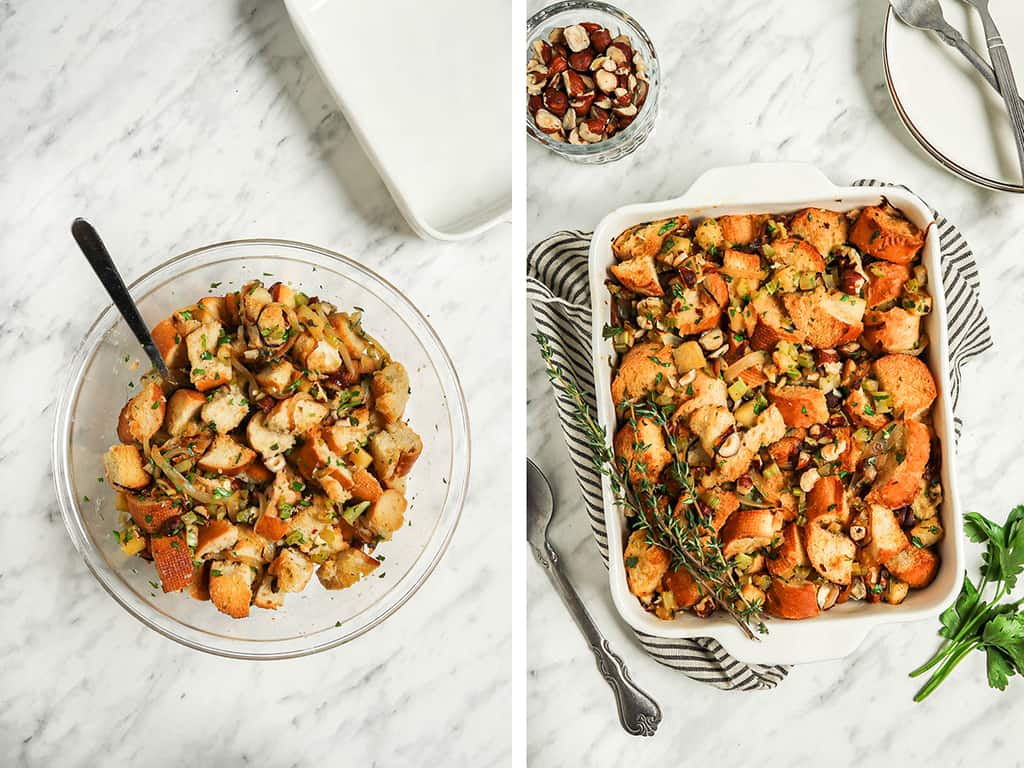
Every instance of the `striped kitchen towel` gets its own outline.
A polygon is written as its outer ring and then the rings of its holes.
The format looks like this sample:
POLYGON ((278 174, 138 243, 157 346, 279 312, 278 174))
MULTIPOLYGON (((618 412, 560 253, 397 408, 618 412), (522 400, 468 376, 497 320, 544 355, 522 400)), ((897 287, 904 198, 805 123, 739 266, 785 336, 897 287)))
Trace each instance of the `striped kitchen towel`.
MULTIPOLYGON (((527 290, 538 329, 549 338, 554 361, 576 384, 591 409, 596 411, 590 349, 591 315, 588 276, 589 233, 562 230, 537 244, 527 256, 527 290)), ((954 413, 959 393, 962 365, 992 346, 989 323, 979 300, 978 271, 972 252, 957 229, 933 209, 941 246, 942 279, 947 305, 954 413)), ((717 641, 706 638, 670 640, 635 632, 643 648, 659 662, 697 680, 726 690, 753 690, 773 688, 788 674, 788 667, 744 664, 729 656, 717 641)), ((586 442, 572 420, 572 405, 568 397, 553 383, 560 421, 601 556, 607 565, 608 546, 602 508, 601 479, 593 464, 586 442)), ((855 185, 886 186, 877 180, 860 180, 855 185)), ((957 436, 962 423, 955 417, 957 436)))

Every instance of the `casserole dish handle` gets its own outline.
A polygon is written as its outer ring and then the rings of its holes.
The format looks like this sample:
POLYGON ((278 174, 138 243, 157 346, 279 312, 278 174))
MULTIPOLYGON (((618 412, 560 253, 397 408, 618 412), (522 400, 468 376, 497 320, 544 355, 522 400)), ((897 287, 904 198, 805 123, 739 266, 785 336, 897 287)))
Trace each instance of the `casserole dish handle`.
POLYGON ((777 201, 812 199, 833 194, 836 189, 835 185, 816 168, 808 164, 779 162, 730 166, 712 169, 702 174, 678 200, 678 204, 703 207, 748 202, 753 199, 777 201))

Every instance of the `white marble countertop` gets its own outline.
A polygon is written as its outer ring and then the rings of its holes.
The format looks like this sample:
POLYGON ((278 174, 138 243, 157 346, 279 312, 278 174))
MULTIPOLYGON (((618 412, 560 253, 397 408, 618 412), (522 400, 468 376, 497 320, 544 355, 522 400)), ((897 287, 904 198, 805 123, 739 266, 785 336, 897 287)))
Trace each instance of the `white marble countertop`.
POLYGON ((420 241, 411 233, 332 101, 295 35, 280 0, 243 0, 226 3, 102 2, 80 4, 0 2, 0 80, 4 103, 0 125, 0 278, 8 296, 0 316, 0 436, 0 476, 8 493, 0 518, 0 766, 183 765, 506 765, 515 753, 511 724, 522 719, 509 606, 519 604, 521 564, 494 557, 494 542, 521 539, 513 509, 495 501, 521 499, 522 471, 486 447, 507 444, 523 413, 519 378, 495 384, 493 343, 523 311, 519 291, 469 290, 480 286, 521 284, 521 235, 505 225, 469 243, 450 245, 420 241), (184 249, 226 239, 265 236, 309 241, 357 257, 397 285, 427 314, 455 360, 468 399, 474 446, 474 483, 451 547, 418 594, 382 626, 342 648, 301 660, 261 663, 225 660, 182 648, 141 625, 104 593, 73 549, 57 509, 49 463, 53 409, 62 368, 107 299, 69 237, 69 224, 81 214, 97 225, 129 280, 184 249))
MULTIPOLYGON (((944 172, 912 142, 892 108, 882 74, 881 35, 886 3, 881 0, 771 2, 694 0, 686 3, 623 0, 619 5, 643 23, 658 49, 666 82, 661 91, 661 112, 653 135, 633 157, 605 167, 575 166, 531 144, 528 150, 528 240, 531 245, 559 228, 591 229, 606 212, 620 205, 674 197, 707 168, 749 162, 782 160, 811 162, 838 184, 869 176, 906 184, 959 225, 979 259, 984 303, 993 325, 996 349, 966 370, 959 411, 965 423, 958 464, 963 505, 999 519, 1024 496, 1013 476, 1024 430, 1024 411, 1017 384, 1024 362, 1019 330, 1024 271, 1019 237, 1024 225, 1024 199, 977 189, 944 172)), ((665 714, 659 733, 648 742, 627 736, 617 725, 613 699, 581 637, 538 566, 528 562, 528 755, 532 766, 653 764, 659 758, 687 764, 863 765, 867 764, 1020 765, 1024 735, 1012 714, 1024 701, 1024 684, 1015 679, 1002 695, 986 687, 983 656, 970 659, 922 706, 910 701, 917 685, 905 675, 936 648, 936 623, 895 625, 876 631, 850 659, 796 668, 774 692, 726 693, 695 683, 647 658, 614 612, 562 438, 539 354, 529 345, 528 453, 548 472, 564 510, 553 536, 583 599, 638 683, 659 701, 665 714)), ((972 570, 978 549, 971 544, 972 570)))

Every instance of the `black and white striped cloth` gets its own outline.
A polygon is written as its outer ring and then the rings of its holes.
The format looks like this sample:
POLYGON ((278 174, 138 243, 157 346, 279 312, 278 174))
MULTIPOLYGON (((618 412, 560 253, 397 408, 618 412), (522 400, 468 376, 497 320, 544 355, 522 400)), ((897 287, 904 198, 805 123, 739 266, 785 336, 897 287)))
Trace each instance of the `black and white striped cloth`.
MULTIPOLYGON (((527 256, 527 291, 538 329, 549 338, 554 360, 577 385, 591 408, 596 411, 590 349, 591 315, 588 275, 588 252, 591 234, 577 231, 560 231, 537 244, 527 256)), ((992 346, 989 323, 979 300, 978 272, 972 252, 957 229, 933 209, 941 246, 942 280, 947 304, 954 412, 959 394, 962 365, 992 346)), ((773 688, 788 674, 788 666, 747 665, 729 656, 717 641, 707 638, 668 640, 636 632, 640 644, 656 660, 697 680, 725 690, 753 690, 773 688)), ((573 423, 571 400, 557 385, 553 385, 561 425, 586 505, 589 519, 601 555, 607 565, 609 552, 602 507, 601 480, 591 460, 585 437, 573 423)), ((887 186, 876 180, 860 180, 855 186, 887 186)), ((962 423, 956 417, 957 436, 962 423)))

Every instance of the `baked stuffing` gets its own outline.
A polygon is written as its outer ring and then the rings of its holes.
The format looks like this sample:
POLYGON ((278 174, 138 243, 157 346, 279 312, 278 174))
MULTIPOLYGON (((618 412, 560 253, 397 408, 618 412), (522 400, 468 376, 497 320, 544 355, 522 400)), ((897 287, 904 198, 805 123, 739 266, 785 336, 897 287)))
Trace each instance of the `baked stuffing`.
MULTIPOLYGON (((748 606, 785 620, 809 618, 851 599, 899 604, 911 590, 930 585, 940 564, 935 545, 942 539, 940 452, 929 414, 938 393, 934 377, 920 357, 928 344, 920 319, 931 311, 927 272, 919 258, 926 234, 885 201, 879 205, 845 213, 810 207, 787 215, 749 214, 690 220, 686 215, 641 224, 624 231, 611 243, 615 259, 607 285, 612 297, 611 324, 604 329, 617 353, 610 390, 619 421, 612 448, 633 495, 682 526, 696 527, 701 546, 720 550, 748 606)), ((629 516, 630 531, 623 556, 630 590, 647 609, 665 621, 688 609, 703 618, 715 609, 714 596, 702 592, 690 571, 655 541, 646 511, 629 516)))
POLYGON ((304 591, 314 573, 327 590, 351 586, 380 566, 373 550, 402 527, 406 510, 405 479, 423 449, 422 440, 403 419, 410 392, 407 370, 363 329, 361 311, 347 313, 316 297, 308 297, 279 282, 268 289, 258 279, 225 296, 208 296, 157 324, 152 333, 168 366, 185 372, 190 385, 175 389, 150 372, 120 413, 116 429, 120 441, 103 456, 106 479, 117 492, 123 522, 116 534, 123 552, 153 561, 164 593, 185 590, 233 618, 248 617, 251 605, 269 610, 282 606, 287 593, 304 591))

